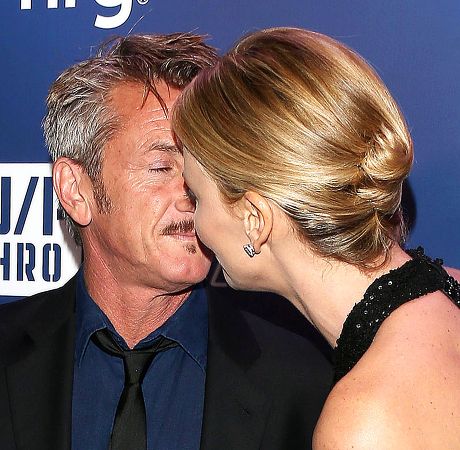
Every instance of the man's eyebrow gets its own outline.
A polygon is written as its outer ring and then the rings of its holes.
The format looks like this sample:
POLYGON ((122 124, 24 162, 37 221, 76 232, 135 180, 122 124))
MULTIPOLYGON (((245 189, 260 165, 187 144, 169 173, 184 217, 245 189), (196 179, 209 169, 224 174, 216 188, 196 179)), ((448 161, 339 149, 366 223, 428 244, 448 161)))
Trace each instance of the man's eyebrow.
POLYGON ((145 152, 146 153, 153 151, 163 151, 167 152, 178 153, 180 152, 176 145, 173 144, 169 142, 159 141, 155 141, 149 146, 145 152))

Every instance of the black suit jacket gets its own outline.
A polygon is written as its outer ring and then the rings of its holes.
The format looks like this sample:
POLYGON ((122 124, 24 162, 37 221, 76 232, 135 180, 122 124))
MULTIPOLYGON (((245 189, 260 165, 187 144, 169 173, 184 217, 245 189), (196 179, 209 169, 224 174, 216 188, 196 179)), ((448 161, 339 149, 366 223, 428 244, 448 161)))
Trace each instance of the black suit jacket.
MULTIPOLYGON (((310 447, 311 435, 323 402, 330 386, 331 374, 330 364, 312 342, 249 312, 235 306, 227 290, 209 288, 208 292, 209 312, 209 335, 204 414, 201 445, 201 450, 304 450, 310 447)), ((0 450, 70 450, 71 407, 75 328, 75 278, 60 288, 0 307, 0 450)))

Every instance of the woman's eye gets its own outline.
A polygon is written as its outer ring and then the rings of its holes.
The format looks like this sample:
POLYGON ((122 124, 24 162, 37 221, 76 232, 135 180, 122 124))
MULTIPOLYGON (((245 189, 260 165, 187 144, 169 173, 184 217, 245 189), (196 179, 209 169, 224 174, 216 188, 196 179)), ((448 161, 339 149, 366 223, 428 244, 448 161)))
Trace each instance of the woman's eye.
POLYGON ((195 195, 188 187, 187 190, 187 195, 191 200, 195 201, 197 200, 195 195))

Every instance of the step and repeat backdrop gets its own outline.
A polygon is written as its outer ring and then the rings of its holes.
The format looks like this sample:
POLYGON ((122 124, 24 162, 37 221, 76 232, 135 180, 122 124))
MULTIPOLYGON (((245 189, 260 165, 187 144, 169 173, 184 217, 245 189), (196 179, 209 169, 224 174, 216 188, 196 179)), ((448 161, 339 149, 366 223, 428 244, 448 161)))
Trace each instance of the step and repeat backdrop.
MULTIPOLYGON (((42 135, 41 124, 48 87, 64 68, 94 54, 99 44, 112 36, 133 33, 159 33, 190 31, 209 36, 209 42, 223 52, 241 35, 257 29, 274 26, 298 26, 326 33, 348 44, 371 62, 399 102, 408 120, 415 142, 416 162, 406 190, 405 201, 411 227, 408 246, 424 245, 428 254, 443 257, 447 265, 460 267, 460 239, 458 231, 460 216, 459 168, 460 164, 460 2, 456 0, 299 0, 220 0, 7 0, 0 8, 0 303, 59 286, 69 279, 77 270, 81 257, 79 249, 72 244, 57 213, 57 205, 51 182, 51 168, 42 135)), ((213 283, 222 283, 217 269, 210 274, 213 283)))

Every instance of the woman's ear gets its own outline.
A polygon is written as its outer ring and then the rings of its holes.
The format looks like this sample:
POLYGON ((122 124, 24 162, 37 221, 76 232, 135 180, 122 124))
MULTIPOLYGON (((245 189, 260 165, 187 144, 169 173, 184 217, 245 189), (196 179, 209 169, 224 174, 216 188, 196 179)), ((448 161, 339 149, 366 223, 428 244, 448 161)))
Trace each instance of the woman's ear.
POLYGON ((91 221, 91 210, 88 199, 88 190, 85 185, 85 175, 81 166, 72 159, 64 157, 60 157, 53 163, 53 184, 58 198, 62 206, 70 217, 77 223, 82 226, 88 225, 91 221))
POLYGON ((245 230, 250 242, 253 246, 256 253, 260 253, 262 245, 266 243, 271 233, 273 224, 273 212, 269 201, 258 193, 251 191, 247 191, 242 198, 242 208, 245 230))

